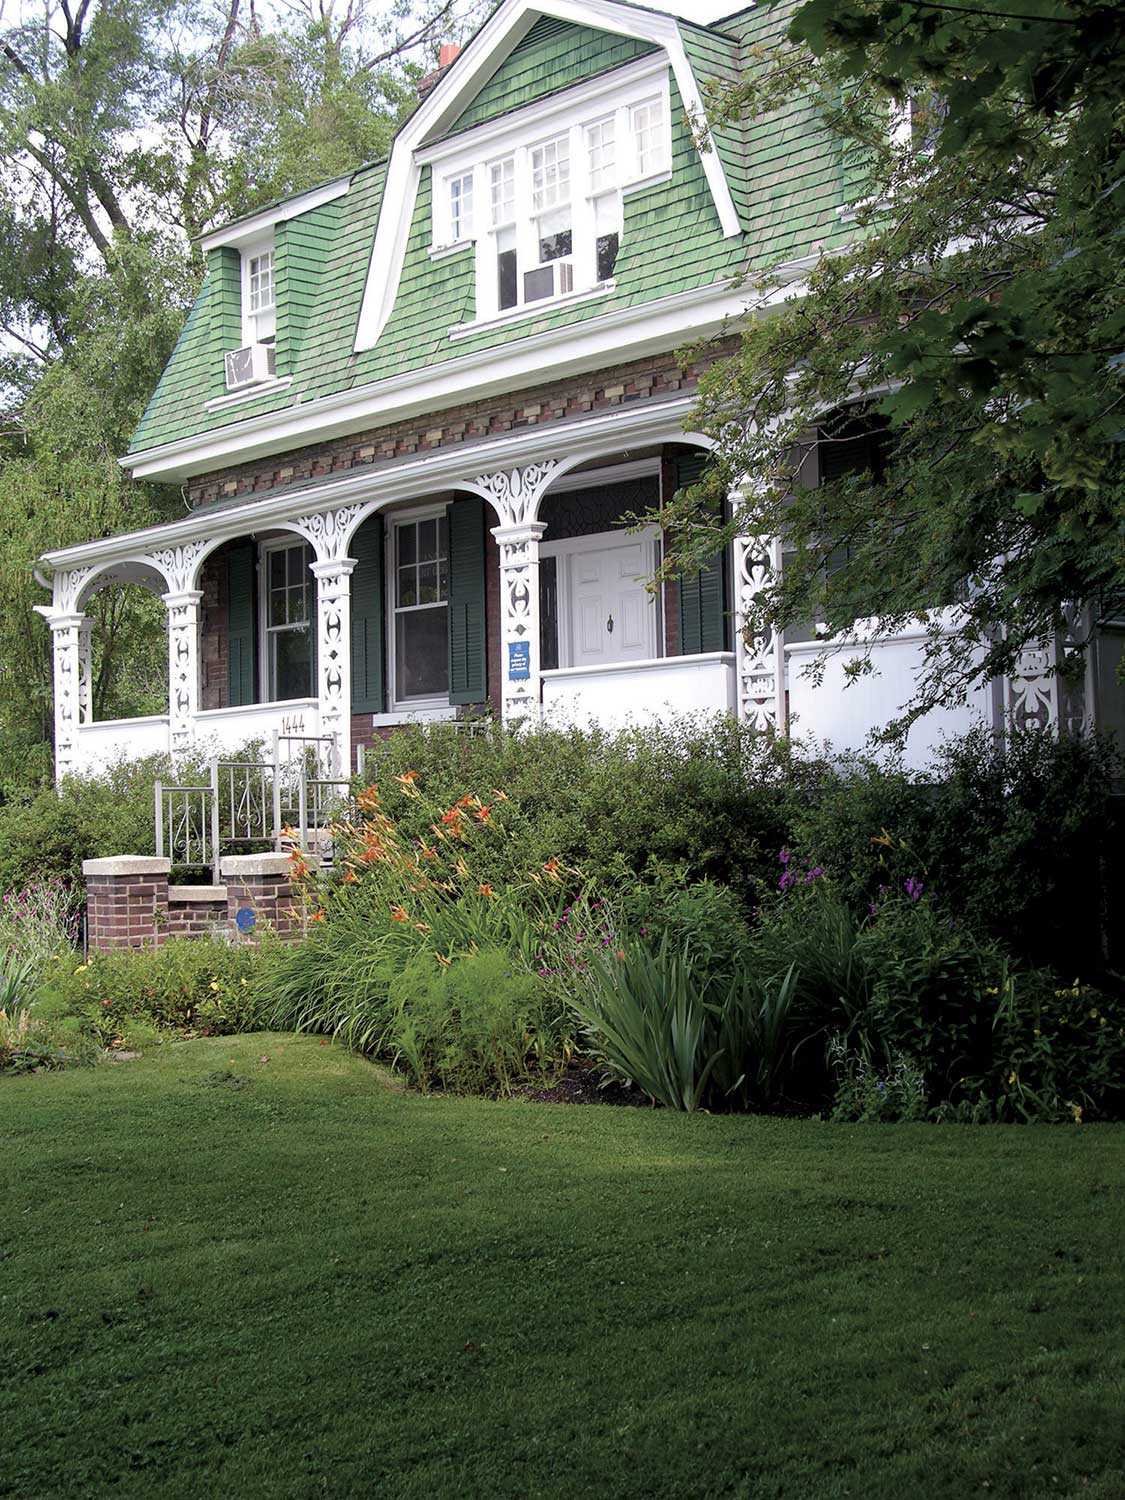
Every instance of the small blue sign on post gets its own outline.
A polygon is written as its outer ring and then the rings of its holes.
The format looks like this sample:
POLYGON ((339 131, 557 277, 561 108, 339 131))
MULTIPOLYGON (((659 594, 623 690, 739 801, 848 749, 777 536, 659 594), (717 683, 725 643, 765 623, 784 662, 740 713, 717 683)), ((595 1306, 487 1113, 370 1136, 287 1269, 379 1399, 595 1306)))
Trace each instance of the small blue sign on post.
POLYGON ((234 919, 239 931, 243 933, 250 932, 256 925, 256 913, 251 907, 239 908, 234 919))
POLYGON ((509 665, 508 672, 509 680, 516 681, 530 679, 530 641, 513 641, 508 644, 509 665))

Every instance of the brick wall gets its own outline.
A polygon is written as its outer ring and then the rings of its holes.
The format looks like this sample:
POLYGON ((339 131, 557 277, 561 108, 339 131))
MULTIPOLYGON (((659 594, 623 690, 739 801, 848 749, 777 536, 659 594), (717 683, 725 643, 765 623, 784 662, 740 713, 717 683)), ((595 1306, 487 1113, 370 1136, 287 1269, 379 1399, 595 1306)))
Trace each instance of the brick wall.
POLYGON ((226 557, 230 547, 224 544, 206 559, 201 570, 200 586, 203 596, 200 607, 201 707, 206 710, 229 707, 229 619, 226 557))
POLYGON ((172 938, 228 935, 235 941, 258 941, 264 926, 271 926, 282 936, 298 936, 302 923, 301 901, 291 885, 289 860, 285 854, 231 856, 221 863, 227 886, 209 887, 169 887, 170 860, 135 855, 83 861, 83 873, 87 887, 88 946, 91 953, 126 948, 155 948, 172 938), (236 920, 241 909, 254 913, 253 926, 243 929, 236 920))
POLYGON ((173 887, 169 888, 165 931, 168 938, 176 937, 209 936, 217 932, 226 933, 228 920, 228 894, 225 887, 173 887))

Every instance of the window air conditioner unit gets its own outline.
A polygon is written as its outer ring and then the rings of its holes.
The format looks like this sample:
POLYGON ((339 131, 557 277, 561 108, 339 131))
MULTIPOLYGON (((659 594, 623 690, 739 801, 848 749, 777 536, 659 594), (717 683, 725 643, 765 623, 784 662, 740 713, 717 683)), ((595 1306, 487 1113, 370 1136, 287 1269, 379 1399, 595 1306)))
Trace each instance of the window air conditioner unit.
POLYGON ((276 359, 274 346, 261 343, 255 343, 225 353, 226 389, 232 391, 267 380, 275 374, 276 359))
POLYGON ((573 291, 574 286, 573 263, 566 260, 557 260, 525 272, 524 281, 524 301, 529 302, 560 296, 573 291))

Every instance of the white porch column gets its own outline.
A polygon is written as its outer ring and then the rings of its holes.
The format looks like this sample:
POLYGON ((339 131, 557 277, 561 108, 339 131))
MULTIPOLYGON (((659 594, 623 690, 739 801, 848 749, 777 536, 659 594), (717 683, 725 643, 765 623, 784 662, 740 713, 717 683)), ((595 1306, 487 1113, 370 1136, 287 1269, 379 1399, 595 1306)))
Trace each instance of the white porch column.
POLYGON ((500 674, 503 724, 508 727, 535 728, 541 719, 539 578, 539 543, 547 524, 537 521, 539 503, 561 464, 556 459, 515 469, 476 476, 475 485, 494 508, 500 523, 491 530, 500 551, 500 617, 501 651, 500 674))
POLYGON ((739 535, 733 542, 734 600, 734 628, 739 719, 760 732, 783 734, 786 730, 785 695, 785 661, 781 633, 769 627, 754 628, 754 597, 781 570, 781 541, 739 535))
POLYGON ((162 595, 167 611, 169 730, 169 749, 174 759, 191 750, 195 731, 195 720, 200 704, 199 626, 202 590, 183 590, 162 595))
POLYGON ((362 507, 355 505, 299 517, 296 525, 314 547, 317 559, 310 567, 317 581, 317 624, 319 733, 334 740, 335 776, 348 777, 351 773, 351 663, 350 576, 357 563, 345 555, 352 527, 362 507))
POLYGON ((318 686, 320 734, 334 738, 335 775, 349 777, 351 769, 351 662, 350 577, 357 563, 351 559, 313 562, 310 568, 317 580, 318 686))
POLYGON ((80 769, 78 750, 78 729, 80 724, 89 721, 91 713, 91 645, 90 622, 83 613, 47 615, 52 637, 55 739, 55 772, 56 782, 80 769))
POLYGON ((492 529, 500 554, 501 673, 502 715, 505 726, 531 728, 538 724, 541 712, 540 673, 539 546, 546 523, 535 522, 516 526, 498 526, 492 529))

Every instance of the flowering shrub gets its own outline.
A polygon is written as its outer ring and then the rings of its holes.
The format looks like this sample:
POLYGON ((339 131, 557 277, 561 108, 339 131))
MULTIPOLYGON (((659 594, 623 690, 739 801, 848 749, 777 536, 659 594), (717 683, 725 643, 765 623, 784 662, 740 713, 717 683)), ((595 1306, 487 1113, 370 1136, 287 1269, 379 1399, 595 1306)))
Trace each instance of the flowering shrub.
POLYGON ((308 913, 308 939, 270 959, 273 1024, 330 1033, 357 1050, 402 1060, 417 1080, 462 1088, 471 1074, 501 1092, 518 1073, 511 1037, 519 1035, 526 1071, 569 1056, 573 1028, 558 979, 575 960, 574 913, 591 909, 582 874, 553 854, 529 867, 519 863, 525 829, 522 815, 501 789, 436 800, 418 772, 409 767, 392 778, 390 787, 366 786, 357 793, 355 818, 333 829, 337 863, 329 875, 318 874, 298 852, 291 865, 308 913), (479 979, 485 954, 502 955, 507 977, 494 1000, 509 1019, 496 1027, 491 1064, 483 1061, 481 1038, 490 1034, 489 1007, 479 979))
POLYGON ((96 955, 52 983, 50 1001, 55 1014, 81 1016, 85 1029, 107 1047, 119 1041, 138 1022, 194 1034, 216 1035, 251 1029, 257 1024, 259 955, 256 950, 208 939, 173 939, 157 949, 121 950, 96 955))

